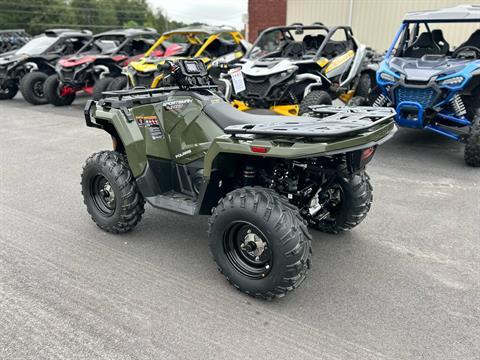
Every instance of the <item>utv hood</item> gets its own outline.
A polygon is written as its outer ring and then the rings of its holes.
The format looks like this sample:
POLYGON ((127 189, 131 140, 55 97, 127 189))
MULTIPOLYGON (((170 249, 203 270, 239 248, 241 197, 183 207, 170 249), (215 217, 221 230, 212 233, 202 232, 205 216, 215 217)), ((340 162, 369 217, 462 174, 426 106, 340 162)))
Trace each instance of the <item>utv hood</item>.
POLYGON ((408 80, 428 82, 432 77, 436 77, 454 74, 464 70, 467 66, 472 64, 472 60, 458 59, 453 59, 443 56, 425 56, 421 58, 403 58, 393 57, 388 63, 389 68, 394 72, 405 77, 408 80))
POLYGON ((242 71, 245 75, 250 76, 266 76, 280 73, 286 71, 292 72, 297 70, 299 66, 297 66, 287 59, 260 59, 258 60, 251 60, 246 62, 242 67, 242 71))
POLYGON ((22 61, 23 61, 29 58, 29 55, 25 54, 17 54, 15 50, 11 52, 3 53, 0 57, 0 67, 6 66, 15 63, 22 61))
POLYGON ((123 55, 118 55, 114 56, 103 54, 78 54, 76 55, 70 56, 59 60, 58 64, 65 68, 69 68, 79 66, 88 63, 93 63, 100 59, 111 59, 116 62, 119 62, 127 59, 127 56, 123 55))

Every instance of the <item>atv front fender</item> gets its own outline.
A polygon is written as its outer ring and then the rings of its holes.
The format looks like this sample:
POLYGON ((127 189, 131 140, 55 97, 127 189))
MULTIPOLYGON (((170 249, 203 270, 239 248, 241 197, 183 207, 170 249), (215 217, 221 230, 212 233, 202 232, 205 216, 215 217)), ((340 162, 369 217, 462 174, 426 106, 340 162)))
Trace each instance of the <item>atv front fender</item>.
POLYGON ((118 111, 118 109, 106 109, 101 107, 97 107, 95 102, 90 100, 85 109, 85 115, 87 126, 100 128, 108 132, 122 142, 128 158, 128 162, 134 176, 137 177, 143 173, 147 165, 147 161, 145 141, 137 123, 125 110, 118 111), (112 134, 112 126, 115 134, 112 134))

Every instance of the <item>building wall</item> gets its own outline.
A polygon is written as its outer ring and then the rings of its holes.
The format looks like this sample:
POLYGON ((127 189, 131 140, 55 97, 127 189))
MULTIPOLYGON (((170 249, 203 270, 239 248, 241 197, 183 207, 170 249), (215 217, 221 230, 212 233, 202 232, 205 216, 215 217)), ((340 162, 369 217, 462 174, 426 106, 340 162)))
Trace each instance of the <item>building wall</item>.
POLYGON ((286 6, 287 0, 249 0, 248 5, 247 39, 251 42, 253 42, 261 31, 268 27, 280 25, 285 25, 286 21, 286 6))
MULTIPOLYGON (((301 22, 307 25, 318 20, 326 25, 349 25, 350 7, 351 7, 351 25, 354 33, 360 42, 380 51, 387 50, 395 34, 399 27, 405 13, 410 11, 436 9, 468 3, 464 0, 287 0, 287 10, 286 23, 301 22)), ((470 24, 463 26, 443 25, 446 40, 451 44, 460 44, 473 29, 479 29, 478 24, 470 24)))

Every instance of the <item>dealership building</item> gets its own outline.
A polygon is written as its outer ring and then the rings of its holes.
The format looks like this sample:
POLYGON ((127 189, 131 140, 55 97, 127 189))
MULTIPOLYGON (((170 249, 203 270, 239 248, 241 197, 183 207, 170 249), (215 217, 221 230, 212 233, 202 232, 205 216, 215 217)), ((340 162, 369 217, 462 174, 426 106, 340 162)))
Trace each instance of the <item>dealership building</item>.
MULTIPOLYGON (((382 51, 387 49, 400 25, 402 19, 407 12, 411 11, 432 10, 465 4, 465 0, 461 1, 455 0, 249 0, 248 7, 248 21, 246 25, 246 31, 248 40, 253 41, 261 30, 271 26, 289 24, 299 22, 310 25, 314 22, 321 22, 327 26, 340 25, 350 25, 356 37, 363 43, 377 50, 382 51)), ((478 24, 461 25, 457 24, 446 24, 437 26, 442 28, 446 40, 452 44, 459 44, 467 39, 468 35, 479 28, 478 24)))

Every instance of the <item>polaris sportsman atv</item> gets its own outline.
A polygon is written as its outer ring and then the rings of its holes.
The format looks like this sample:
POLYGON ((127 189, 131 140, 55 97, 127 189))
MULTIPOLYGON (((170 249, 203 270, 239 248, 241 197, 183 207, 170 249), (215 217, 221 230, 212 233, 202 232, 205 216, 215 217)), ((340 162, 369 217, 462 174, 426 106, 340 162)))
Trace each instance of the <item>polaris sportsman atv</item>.
MULTIPOLYGON (((244 56, 250 45, 243 37, 243 35, 232 27, 224 26, 202 26, 200 27, 187 27, 165 32, 151 48, 150 48, 142 59, 136 61, 132 61, 124 70, 125 77, 120 77, 110 86, 109 90, 121 90, 140 86, 148 88, 154 88, 163 86, 163 73, 157 71, 157 66, 166 62, 173 54, 178 58, 188 59, 189 58, 199 58, 206 63, 209 68, 211 64, 224 63, 232 63, 237 61, 244 56), (175 39, 181 48, 174 52, 170 51, 166 52, 163 58, 156 55, 156 51, 166 43, 169 39, 175 39)), ((217 78, 221 74, 218 71, 217 78)))
POLYGON ((0 30, 0 54, 1 54, 15 50, 21 47, 31 40, 31 36, 26 33, 24 29, 14 29, 10 30, 0 30))
MULTIPOLYGON (((100 98, 102 92, 106 90, 114 78, 120 76, 122 68, 132 60, 140 58, 154 42, 159 35, 154 29, 124 29, 107 31, 96 35, 82 48, 73 56, 61 59, 58 63, 55 74, 51 75, 45 83, 44 89, 48 102, 56 106, 70 105, 74 101, 77 92, 83 91, 91 95, 96 99, 100 98)), ((163 50, 159 50, 158 55, 163 55, 163 50)))
POLYGON ((91 37, 91 32, 85 30, 81 31, 66 29, 54 29, 45 31, 45 33, 34 38, 17 50, 0 55, 0 100, 11 99, 15 96, 20 89, 25 100, 34 105, 45 104, 46 100, 43 90, 43 84, 48 76, 55 73, 55 65, 60 57, 72 54, 79 50, 91 37))
POLYGON ((119 233, 130 231, 137 225, 143 214, 145 201, 155 207, 189 215, 211 215, 209 223, 210 249, 221 271, 234 286, 245 293, 267 299, 281 296, 297 287, 304 280, 310 262, 311 250, 308 226, 332 233, 353 228, 365 218, 372 202, 372 189, 364 167, 372 158, 377 146, 391 137, 396 129, 393 119, 394 110, 389 108, 337 108, 330 106, 312 108, 313 117, 292 117, 255 115, 239 111, 219 97, 207 73, 206 65, 200 60, 179 60, 162 65, 165 75, 173 78, 178 86, 148 90, 137 89, 103 93, 105 98, 97 102, 90 100, 85 107, 86 126, 103 129, 113 137, 113 150, 96 153, 87 159, 81 178, 82 192, 87 209, 94 222, 105 231, 119 233))
POLYGON ((294 115, 306 113, 310 105, 331 104, 333 99, 338 98, 346 103, 355 94, 368 95, 374 73, 364 66, 367 52, 365 46, 360 44, 354 37, 351 28, 346 26, 327 27, 319 22, 312 25, 293 24, 289 26, 271 27, 262 32, 246 55, 240 72, 235 75, 242 77, 238 82, 232 81, 233 89, 229 85, 228 76, 223 77, 226 84, 226 97, 232 99, 235 107, 241 110, 256 108, 267 109, 285 115, 294 115))
POLYGON ((425 129, 458 141, 465 143, 465 162, 471 166, 480 166, 480 82, 480 31, 478 27, 480 20, 480 8, 476 6, 459 6, 435 11, 412 12, 407 14, 377 74, 379 92, 370 102, 377 106, 393 106, 397 113, 396 120, 398 125, 409 128, 425 129), (456 48, 445 38, 442 30, 458 30, 461 25, 464 30, 470 24, 472 34, 466 37, 456 48))

